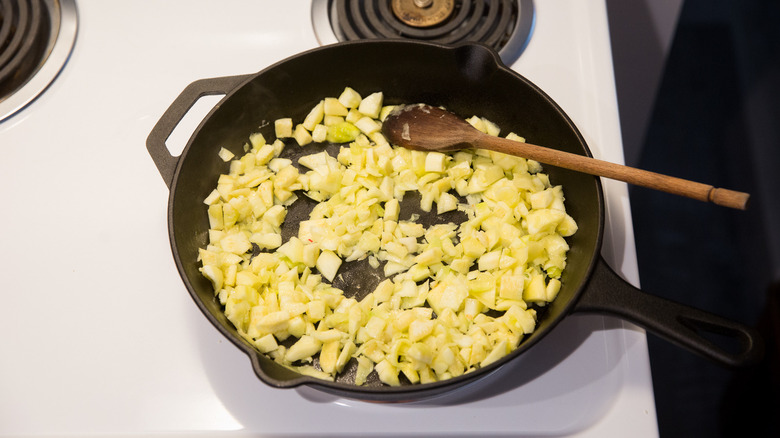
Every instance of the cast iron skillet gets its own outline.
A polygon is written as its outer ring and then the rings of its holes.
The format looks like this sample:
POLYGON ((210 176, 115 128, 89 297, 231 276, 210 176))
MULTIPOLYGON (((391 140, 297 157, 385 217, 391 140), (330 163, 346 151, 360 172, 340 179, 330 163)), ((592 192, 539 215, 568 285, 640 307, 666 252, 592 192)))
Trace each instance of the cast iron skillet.
MULTIPOLYGON (((558 298, 539 313, 538 329, 524 339, 513 353, 483 369, 442 382, 391 387, 382 385, 375 377, 362 387, 351 383, 355 366, 351 364, 335 382, 326 382, 299 374, 273 362, 240 337, 223 313, 209 283, 199 272, 198 249, 207 243, 208 220, 203 200, 215 186, 219 174, 228 172, 228 166, 216 157, 221 146, 240 156, 250 133, 261 131, 268 140, 273 138, 273 120, 289 116, 300 122, 321 97, 336 96, 348 85, 365 95, 382 90, 386 103, 425 103, 444 106, 462 116, 481 115, 497 123, 504 132, 517 132, 534 143, 591 156, 586 143, 568 116, 547 95, 528 80, 503 65, 495 52, 481 45, 467 44, 454 47, 407 41, 373 40, 343 43, 314 49, 288 58, 256 74, 198 80, 184 88, 147 137, 147 148, 170 190, 168 217, 170 241, 177 268, 192 298, 212 324, 250 357, 253 369, 262 381, 274 387, 310 386, 343 397, 377 401, 397 401, 418 399, 446 392, 485 375, 521 355, 551 331, 556 324, 572 312, 597 312, 619 316, 683 347, 729 367, 755 362, 762 352, 760 339, 752 328, 642 292, 620 278, 600 256, 605 206, 599 178, 545 165, 554 184, 563 184, 567 210, 579 224, 579 230, 569 241, 571 247, 558 298), (225 95, 195 131, 180 156, 172 156, 164 144, 172 131, 201 95, 225 95), (699 334, 703 332, 714 333, 738 340, 736 352, 719 346, 699 334)), ((343 264, 341 286, 347 294, 376 285, 378 276, 366 275, 367 264, 343 264)), ((285 239, 296 231, 298 221, 305 219, 310 205, 304 200, 291 207, 284 226, 285 239)), ((424 215, 419 220, 426 225, 460 218, 424 215)), ((402 216, 408 217, 417 210, 414 201, 403 201, 402 216)), ((285 149, 292 157, 311 152, 294 145, 285 149)))

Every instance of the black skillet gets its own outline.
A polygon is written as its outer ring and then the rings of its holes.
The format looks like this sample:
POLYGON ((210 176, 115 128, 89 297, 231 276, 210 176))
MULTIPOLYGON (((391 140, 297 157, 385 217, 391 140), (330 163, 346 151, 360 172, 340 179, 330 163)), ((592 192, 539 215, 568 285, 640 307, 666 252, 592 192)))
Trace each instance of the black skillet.
MULTIPOLYGON (((223 313, 208 281, 198 272, 197 250, 207 244, 208 223, 203 199, 214 189, 219 174, 228 172, 228 166, 216 156, 222 146, 240 156, 251 132, 261 131, 267 139, 273 139, 273 121, 284 116, 300 121, 322 97, 336 96, 348 85, 364 95, 382 90, 387 104, 422 102, 445 107, 462 116, 481 115, 495 122, 506 132, 513 131, 536 143, 588 156, 592 155, 575 125, 550 97, 522 76, 503 65, 495 52, 481 45, 467 44, 454 47, 407 41, 374 40, 334 44, 301 53, 273 65, 256 74, 198 80, 187 86, 163 115, 147 138, 147 149, 170 190, 168 217, 170 241, 177 268, 195 303, 214 326, 249 356, 256 375, 269 386, 285 388, 307 385, 339 396, 376 401, 399 401, 419 399, 452 390, 485 375, 521 355, 552 330, 557 323, 571 313, 590 312, 609 314, 636 324, 661 337, 726 366, 738 366, 755 362, 762 352, 760 337, 750 327, 642 292, 619 277, 600 256, 604 216, 604 202, 599 178, 550 166, 544 167, 554 184, 563 184, 567 210, 579 224, 579 230, 569 241, 571 249, 558 298, 540 312, 537 331, 525 338, 514 352, 487 367, 453 379, 429 384, 404 384, 399 387, 384 386, 374 376, 362 387, 351 383, 355 367, 352 363, 334 383, 308 377, 274 363, 241 338, 223 313), (201 122, 179 157, 172 156, 165 143, 174 128, 199 98, 206 95, 226 95, 201 122), (716 334, 738 342, 737 349, 722 347, 701 334, 716 334)), ((342 264, 340 285, 347 295, 373 287, 379 279, 364 263, 342 264)), ((299 220, 304 220, 311 203, 303 200, 292 206, 285 223, 284 237, 294 234, 299 220)), ((403 200, 402 216, 420 212, 413 200, 403 200)), ((460 218, 422 215, 420 220, 424 225, 460 218)), ((312 151, 294 146, 285 149, 294 157, 312 151)))

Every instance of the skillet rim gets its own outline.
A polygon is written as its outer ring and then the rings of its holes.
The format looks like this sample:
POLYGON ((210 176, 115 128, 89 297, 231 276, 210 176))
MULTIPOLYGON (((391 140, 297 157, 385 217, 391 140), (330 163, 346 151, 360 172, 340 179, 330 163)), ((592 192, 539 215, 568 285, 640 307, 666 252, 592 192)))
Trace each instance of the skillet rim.
POLYGON ((336 381, 326 381, 291 371, 291 379, 280 380, 267 375, 263 368, 263 361, 270 361, 274 366, 282 367, 258 351, 250 344, 223 324, 206 305, 196 291, 195 286, 187 274, 177 243, 174 219, 174 201, 180 181, 179 175, 197 135, 222 105, 263 74, 279 68, 289 62, 317 53, 355 46, 374 46, 374 50, 380 50, 379 46, 400 45, 428 47, 433 50, 481 52, 479 61, 490 63, 490 67, 521 82, 546 102, 566 124, 575 136, 584 155, 592 157, 592 153, 580 131, 571 119, 551 97, 527 78, 503 64, 498 54, 490 47, 477 43, 464 43, 453 45, 397 39, 384 39, 341 42, 307 50, 278 61, 255 73, 240 76, 238 82, 203 119, 193 133, 177 159, 170 183, 170 192, 168 206, 168 226, 169 238, 177 269, 191 297, 208 320, 230 341, 249 356, 255 374, 267 385, 277 388, 292 388, 305 385, 336 395, 354 399, 376 401, 402 401, 417 400, 438 395, 489 375, 506 363, 513 360, 535 345, 557 326, 560 321, 570 315, 580 297, 585 291, 600 258, 605 218, 603 188, 599 178, 594 176, 598 221, 598 226, 595 232, 594 246, 591 250, 585 274, 576 289, 551 321, 524 340, 511 352, 496 362, 463 375, 446 380, 422 384, 409 384, 396 387, 388 386, 362 386, 336 381))

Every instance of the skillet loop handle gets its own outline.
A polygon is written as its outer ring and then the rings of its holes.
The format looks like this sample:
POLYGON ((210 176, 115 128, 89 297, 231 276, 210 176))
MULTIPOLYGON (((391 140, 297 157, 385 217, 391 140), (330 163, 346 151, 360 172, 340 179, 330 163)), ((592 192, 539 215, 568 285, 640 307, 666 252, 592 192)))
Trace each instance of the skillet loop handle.
POLYGON ((588 285, 577 304, 575 311, 608 314, 627 320, 640 326, 652 333, 704 357, 729 367, 747 366, 757 362, 763 357, 763 341, 755 329, 713 314, 646 293, 634 287, 616 274, 603 259, 599 257, 599 261, 588 285), (736 351, 720 346, 702 335, 707 333, 738 341, 740 348, 736 351))
POLYGON ((203 96, 216 95, 226 95, 251 75, 234 76, 203 79, 193 82, 187 86, 168 108, 154 127, 147 138, 147 149, 167 186, 170 189, 179 159, 179 156, 173 156, 166 145, 167 140, 176 127, 197 101, 203 96))

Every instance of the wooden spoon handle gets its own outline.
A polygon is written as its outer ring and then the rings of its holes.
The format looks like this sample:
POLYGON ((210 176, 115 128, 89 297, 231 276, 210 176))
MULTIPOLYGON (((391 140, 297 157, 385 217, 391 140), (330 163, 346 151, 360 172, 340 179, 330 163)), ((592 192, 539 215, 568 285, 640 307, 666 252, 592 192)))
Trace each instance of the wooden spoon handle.
POLYGON ((750 194, 715 187, 700 183, 643 170, 562 151, 521 142, 482 134, 474 143, 477 147, 532 159, 541 163, 617 180, 636 185, 687 197, 723 206, 742 210, 746 209, 750 194))

